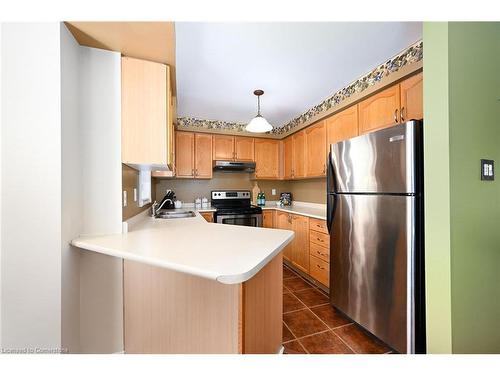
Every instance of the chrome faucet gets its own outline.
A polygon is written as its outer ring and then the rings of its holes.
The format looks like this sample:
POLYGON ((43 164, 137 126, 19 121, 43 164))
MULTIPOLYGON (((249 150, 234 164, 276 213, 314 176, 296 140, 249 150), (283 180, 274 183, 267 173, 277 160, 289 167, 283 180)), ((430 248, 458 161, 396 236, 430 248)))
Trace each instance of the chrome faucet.
POLYGON ((151 217, 156 217, 156 214, 157 216, 159 210, 164 206, 167 201, 173 203, 171 199, 166 199, 160 204, 155 200, 152 205, 151 208, 151 217))

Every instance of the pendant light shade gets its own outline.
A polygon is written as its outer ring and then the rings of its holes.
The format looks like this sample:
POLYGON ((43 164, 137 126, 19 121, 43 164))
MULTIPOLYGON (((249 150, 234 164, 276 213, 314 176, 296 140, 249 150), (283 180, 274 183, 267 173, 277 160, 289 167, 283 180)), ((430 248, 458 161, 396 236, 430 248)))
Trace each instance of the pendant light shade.
POLYGON ((253 95, 256 95, 258 99, 258 111, 257 116, 252 119, 248 124, 245 129, 246 131, 256 133, 263 133, 271 131, 273 128, 265 118, 261 116, 260 111, 260 96, 264 94, 264 91, 260 90, 255 90, 253 95))
POLYGON ((270 131, 274 128, 270 125, 266 119, 260 115, 258 115, 252 119, 248 124, 246 127, 246 131, 256 133, 261 133, 270 131))

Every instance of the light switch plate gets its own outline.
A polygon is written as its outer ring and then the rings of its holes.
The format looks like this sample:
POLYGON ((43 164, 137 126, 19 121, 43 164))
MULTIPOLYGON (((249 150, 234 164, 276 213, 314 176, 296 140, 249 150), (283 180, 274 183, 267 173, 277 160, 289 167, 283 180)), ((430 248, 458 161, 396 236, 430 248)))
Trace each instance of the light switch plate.
POLYGON ((493 181, 494 179, 494 160, 482 159, 481 160, 481 180, 486 181, 493 181))
POLYGON ((275 196, 276 194, 276 189, 272 189, 272 195, 275 196))

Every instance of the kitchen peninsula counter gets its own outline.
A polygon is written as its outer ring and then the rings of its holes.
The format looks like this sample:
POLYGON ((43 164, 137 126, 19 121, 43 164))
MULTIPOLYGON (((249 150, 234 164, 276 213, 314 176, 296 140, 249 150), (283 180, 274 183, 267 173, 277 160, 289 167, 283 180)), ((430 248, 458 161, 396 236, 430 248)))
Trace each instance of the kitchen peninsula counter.
POLYGON ((278 353, 281 349, 282 321, 282 251, 294 236, 292 231, 208 223, 197 211, 195 217, 174 219, 155 219, 141 214, 129 221, 129 233, 95 236, 82 236, 72 240, 72 245, 82 249, 123 259, 124 331, 124 347, 126 353, 278 353))

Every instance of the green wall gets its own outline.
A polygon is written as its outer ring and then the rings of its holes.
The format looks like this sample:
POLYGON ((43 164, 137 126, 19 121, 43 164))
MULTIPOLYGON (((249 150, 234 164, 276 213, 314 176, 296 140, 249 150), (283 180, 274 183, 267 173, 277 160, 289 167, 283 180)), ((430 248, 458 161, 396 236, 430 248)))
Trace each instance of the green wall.
POLYGON ((452 317, 453 353, 500 353, 500 173, 492 183, 480 181, 480 158, 494 159, 500 168, 500 23, 449 23, 450 130, 451 243, 452 317))
POLYGON ((424 168, 425 214, 425 253, 427 348, 428 353, 451 353, 452 348, 451 335, 451 307, 450 226, 449 123, 448 38, 448 23, 424 23, 423 35, 424 47, 424 168))
POLYGON ((425 23, 424 28, 424 99, 426 126, 425 145, 426 211, 426 256, 428 335, 429 352, 449 352, 449 341, 452 353, 500 353, 500 173, 494 182, 481 182, 480 177, 480 158, 494 159, 500 168, 500 23, 425 23), (451 332, 439 325, 443 323, 447 328, 451 320, 451 332), (437 168, 441 168, 442 176, 438 176, 437 168), (449 179, 447 184, 443 179, 447 174, 449 179), (447 89, 443 87, 447 79, 447 89), (443 231, 439 239, 438 231, 443 231), (443 275, 439 277, 440 268, 443 275))

